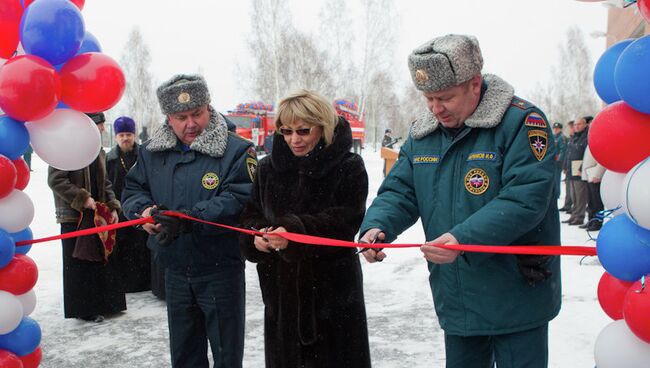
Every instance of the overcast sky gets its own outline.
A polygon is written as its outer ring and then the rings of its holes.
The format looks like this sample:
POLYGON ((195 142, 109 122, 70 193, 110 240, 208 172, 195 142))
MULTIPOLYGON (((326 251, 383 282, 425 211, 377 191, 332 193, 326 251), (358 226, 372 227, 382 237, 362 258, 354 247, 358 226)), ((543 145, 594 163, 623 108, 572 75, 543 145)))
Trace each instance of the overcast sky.
MULTIPOLYGON (((400 17, 398 21, 399 43, 386 52, 394 54, 396 59, 395 73, 398 80, 405 84, 409 79, 406 59, 411 50, 433 37, 449 33, 474 34, 479 40, 485 60, 484 72, 498 74, 514 85, 517 94, 524 98, 539 82, 544 83, 548 79, 551 66, 558 63, 558 44, 562 42, 569 27, 577 25, 585 32, 594 63, 605 48, 605 39, 588 36, 595 31, 605 32, 607 12, 603 5, 569 0, 469 0, 462 1, 440 0, 394 0, 400 17)), ((213 97, 213 105, 220 110, 232 109, 236 104, 254 98, 247 95, 236 75, 238 63, 247 63, 246 40, 248 36, 250 0, 225 1, 218 0, 87 0, 83 12, 87 30, 97 37, 105 53, 119 61, 130 30, 138 25, 152 53, 152 71, 158 83, 176 74, 202 71, 209 83, 213 97)), ((288 0, 295 24, 301 29, 312 32, 317 40, 318 18, 321 1, 288 0)))

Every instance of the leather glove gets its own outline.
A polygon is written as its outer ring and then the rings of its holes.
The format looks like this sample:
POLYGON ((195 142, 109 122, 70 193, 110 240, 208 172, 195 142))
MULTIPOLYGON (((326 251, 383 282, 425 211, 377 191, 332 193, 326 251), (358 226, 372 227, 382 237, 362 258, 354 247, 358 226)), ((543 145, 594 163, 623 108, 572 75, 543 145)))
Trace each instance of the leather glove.
POLYGON ((547 265, 551 259, 552 256, 542 255, 517 255, 517 259, 519 271, 526 279, 531 286, 535 286, 535 283, 543 281, 552 276, 552 272, 547 269, 547 265))
MULTIPOLYGON (((183 233, 188 233, 192 231, 192 224, 190 220, 185 219, 173 216, 169 216, 162 214, 169 209, 163 206, 151 210, 151 214, 154 220, 161 225, 161 231, 155 235, 155 239, 161 247, 167 247, 183 233)), ((174 211, 189 215, 191 211, 187 210, 176 210, 174 211)))

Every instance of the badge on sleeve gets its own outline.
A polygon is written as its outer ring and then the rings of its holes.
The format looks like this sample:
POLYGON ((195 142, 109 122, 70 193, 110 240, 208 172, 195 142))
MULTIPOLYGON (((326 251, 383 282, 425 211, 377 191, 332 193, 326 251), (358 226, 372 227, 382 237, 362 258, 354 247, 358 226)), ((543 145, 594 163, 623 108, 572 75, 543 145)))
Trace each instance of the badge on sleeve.
POLYGON ((546 131, 540 130, 529 130, 528 135, 529 143, 532 151, 535 157, 540 161, 544 158, 547 151, 548 145, 548 136, 546 131))
POLYGON ((207 173, 203 176, 201 181, 204 188, 210 190, 212 190, 218 187, 220 181, 216 173, 208 172, 210 173, 207 173))
POLYGON ((547 124, 543 117, 538 113, 534 112, 531 113, 527 115, 524 123, 526 126, 538 128, 546 128, 547 124))
POLYGON ((464 181, 466 189, 473 195, 480 195, 486 192, 489 186, 489 178, 486 172, 479 168, 472 168, 466 175, 464 181))
POLYGON ((251 180, 251 182, 254 181, 257 165, 257 160, 253 158, 249 157, 246 160, 247 171, 251 180))

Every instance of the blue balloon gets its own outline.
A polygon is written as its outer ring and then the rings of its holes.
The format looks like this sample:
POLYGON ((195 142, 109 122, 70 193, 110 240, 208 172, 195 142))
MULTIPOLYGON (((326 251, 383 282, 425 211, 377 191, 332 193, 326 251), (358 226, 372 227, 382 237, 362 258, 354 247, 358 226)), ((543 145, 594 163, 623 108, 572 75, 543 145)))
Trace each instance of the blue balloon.
POLYGON ((13 238, 4 230, 0 229, 0 269, 4 267, 11 262, 14 257, 15 253, 15 243, 13 238))
POLYGON ((20 38, 26 53, 41 57, 54 65, 62 64, 75 55, 81 46, 85 32, 85 26, 81 13, 75 4, 68 0, 49 0, 47 1, 36 1, 26 8, 21 19, 20 30, 20 38))
POLYGON ((21 156, 29 146, 29 134, 24 124, 5 115, 1 115, 0 118, 0 153, 11 160, 15 160, 21 156))
POLYGON ((102 52, 101 46, 100 46, 99 42, 95 36, 90 33, 91 32, 86 31, 80 48, 76 54, 77 55, 84 53, 93 52, 102 52))
POLYGON ((41 329, 37 322, 31 318, 25 316, 16 329, 7 334, 0 335, 0 349, 8 350, 18 356, 24 356, 30 354, 39 346, 41 339, 41 329))
POLYGON ((56 107, 56 109, 69 109, 70 107, 61 101, 59 101, 56 107))
POLYGON ((626 214, 622 214, 615 217, 604 225, 599 234, 597 240, 597 252, 599 260, 608 273, 619 279, 632 282, 638 280, 643 276, 650 273, 650 230, 637 226, 626 214))
MULTIPOLYGON (((13 239, 15 243, 22 241, 29 240, 33 240, 33 234, 30 228, 28 227, 21 231, 14 233, 9 234, 13 239)), ((15 246, 15 254, 21 254, 25 255, 31 250, 32 246, 30 243, 29 245, 15 246)))
POLYGON ((615 72, 615 81, 617 90, 622 99, 634 109, 646 114, 650 114, 650 71, 648 67, 650 64, 650 34, 633 41, 621 54, 616 65, 615 72))
POLYGON ((635 40, 632 39, 626 39, 614 44, 603 53, 596 64, 594 71, 594 85, 597 93, 602 100, 608 104, 621 100, 621 98, 617 90, 615 80, 615 68, 620 55, 625 49, 629 45, 635 40))

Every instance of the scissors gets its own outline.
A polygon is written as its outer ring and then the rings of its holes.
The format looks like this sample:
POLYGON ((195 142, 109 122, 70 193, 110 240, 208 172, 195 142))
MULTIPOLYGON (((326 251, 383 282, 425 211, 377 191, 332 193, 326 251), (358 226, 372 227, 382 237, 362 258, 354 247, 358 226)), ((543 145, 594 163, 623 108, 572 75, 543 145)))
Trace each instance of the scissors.
MULTIPOLYGON (((382 241, 378 239, 378 236, 380 232, 377 232, 372 239, 369 244, 381 243, 382 241)), ((354 254, 356 255, 360 254, 369 250, 370 249, 372 248, 368 247, 365 247, 360 250, 359 250, 354 254)), ((384 249, 382 248, 375 248, 376 252, 382 251, 384 249)), ((363 241, 359 240, 359 243, 365 243, 367 242, 363 241)), ((380 260, 376 259, 379 263, 380 262, 384 259, 380 260)))

